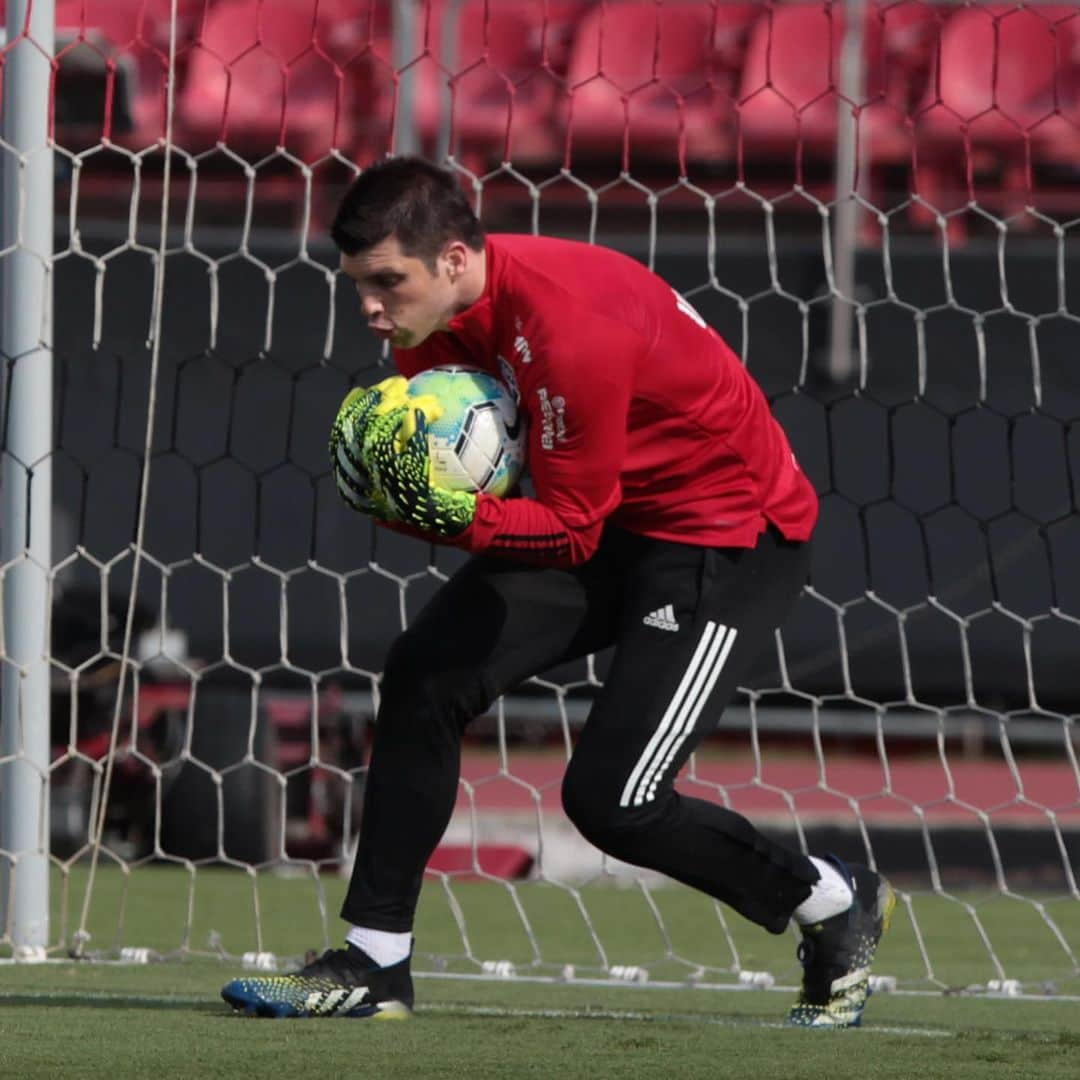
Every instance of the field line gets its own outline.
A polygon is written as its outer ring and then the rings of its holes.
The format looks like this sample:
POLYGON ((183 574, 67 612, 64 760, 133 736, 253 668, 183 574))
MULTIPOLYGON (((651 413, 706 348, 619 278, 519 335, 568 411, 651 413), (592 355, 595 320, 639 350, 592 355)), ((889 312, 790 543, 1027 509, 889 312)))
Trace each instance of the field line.
MULTIPOLYGON (((481 983, 491 985, 501 981, 510 986, 524 984, 604 989, 631 990, 642 993, 651 990, 673 990, 695 992, 770 994, 797 994, 799 986, 776 984, 766 987, 742 983, 663 980, 640 982, 600 977, 594 978, 577 976, 571 979, 561 976, 517 973, 502 979, 486 974, 467 972, 413 971, 413 979, 481 983)), ((1011 1004, 1024 1003, 1080 1004, 1080 994, 1036 993, 1032 992, 1004 993, 976 984, 971 986, 935 989, 919 989, 899 988, 877 991, 883 996, 944 1000, 948 998, 1002 1002, 1011 1004)), ((11 957, 0 957, 0 968, 86 965, 88 961, 75 961, 67 957, 51 957, 31 962, 17 961, 11 957)), ((95 958, 91 963, 95 967, 131 968, 148 966, 130 960, 95 958)), ((293 958, 293 964, 300 965, 300 958, 293 958)), ((235 964, 238 958, 228 957, 235 964)))
MULTIPOLYGON (((575 977, 570 979, 552 975, 531 975, 516 973, 502 980, 506 985, 525 984, 629 990, 644 992, 651 990, 675 990, 695 993, 700 992, 766 994, 797 994, 800 988, 795 985, 776 984, 765 987, 741 983, 721 983, 654 980, 639 982, 602 978, 575 977)), ((985 990, 981 985, 968 988, 943 989, 914 989, 900 988, 878 991, 882 997, 901 997, 943 1000, 947 998, 990 1001, 1080 1004, 1080 994, 1020 993, 1007 994, 985 990)), ((481 982, 489 985, 498 980, 487 974, 448 972, 413 971, 413 978, 449 981, 481 982)))
MULTIPOLYGON (((742 1028, 747 1027, 791 1031, 795 1029, 783 1022, 747 1017, 716 1016, 697 1013, 654 1013, 620 1010, 598 1009, 562 1009, 489 1006, 479 1006, 468 1004, 436 1003, 423 1005, 419 1011, 427 1013, 464 1014, 474 1016, 490 1016, 498 1018, 530 1018, 543 1019, 622 1020, 667 1023, 683 1023, 742 1028)), ((956 1033, 946 1030, 906 1026, 872 1024, 859 1029, 865 1033, 904 1035, 938 1038, 951 1038, 956 1033)))
MULTIPOLYGON (((512 1019, 606 1020, 662 1023, 682 1023, 729 1027, 792 1030, 789 1025, 779 1021, 719 1016, 697 1013, 653 1013, 637 1011, 594 1008, 538 1008, 507 1006, 487 1006, 464 1003, 427 1003, 418 1008, 419 1015, 458 1015, 512 1019)), ((189 994, 155 995, 107 991, 0 990, 0 1005, 6 1001, 39 1001, 44 1005, 54 1002, 88 1001, 130 1001, 133 1007, 153 1006, 174 1007, 217 1003, 214 996, 189 994)), ((932 1038, 953 1037, 954 1031, 910 1026, 872 1024, 861 1029, 865 1033, 928 1037, 932 1038)))

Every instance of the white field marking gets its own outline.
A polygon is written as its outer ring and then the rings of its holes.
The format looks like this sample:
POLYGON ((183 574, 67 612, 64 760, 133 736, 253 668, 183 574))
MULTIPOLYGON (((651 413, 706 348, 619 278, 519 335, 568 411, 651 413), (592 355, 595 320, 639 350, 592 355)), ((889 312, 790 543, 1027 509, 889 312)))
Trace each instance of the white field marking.
MULTIPOLYGON (((551 985, 565 987, 617 989, 645 993, 654 990, 676 990, 696 992, 794 994, 800 990, 796 985, 776 985, 764 987, 748 984, 675 981, 653 981, 642 983, 629 983, 601 978, 576 977, 571 980, 558 976, 514 974, 511 984, 551 985)), ((900 997, 1014 1002, 1028 1002, 1046 1004, 1080 1004, 1080 995, 1063 995, 1025 993, 1013 996, 981 990, 941 990, 897 988, 886 993, 889 998, 900 997)), ((42 991, 17 991, 0 989, 0 1003, 9 998, 42 998, 130 999, 136 997, 157 1004, 185 1004, 206 1003, 210 998, 197 995, 162 995, 145 997, 126 992, 42 991)), ((487 975, 451 972, 433 972, 421 971, 412 973, 414 979, 489 983, 493 980, 487 975)), ((50 958, 42 963, 31 965, 36 969, 47 966, 87 967, 85 960, 77 962, 66 958, 50 958)), ((130 961, 110 960, 93 960, 90 966, 128 969, 134 966, 130 961)), ((0 958, 0 968, 28 966, 9 958, 0 958)))
MULTIPOLYGON (((800 1030, 780 1021, 763 1020, 755 1018, 721 1017, 698 1013, 652 1013, 626 1010, 535 1008, 469 1005, 465 1003, 430 1003, 419 1006, 418 1015, 437 1014, 516 1019, 605 1020, 668 1023, 681 1023, 740 1028, 744 1027, 793 1031, 800 1030)), ((68 1001, 72 999, 122 1001, 129 1000, 140 1005, 180 1006, 216 1004, 216 998, 204 995, 149 995, 134 993, 70 991, 5 991, 0 992, 0 1003, 8 999, 52 1001, 68 1001)), ((857 1029, 866 1034, 908 1035, 935 1038, 952 1038, 957 1033, 947 1030, 903 1026, 871 1024, 857 1029)))
MULTIPOLYGON (((657 990, 706 991, 726 993, 769 993, 798 994, 800 987, 793 985, 774 985, 767 988, 749 984, 692 982, 684 981, 652 981, 641 983, 624 983, 602 978, 575 977, 571 981, 559 976, 525 975, 519 973, 509 982, 518 984, 527 983, 587 988, 628 989, 638 992, 657 990)), ((900 997, 1014 1002, 1021 1001, 1044 1003, 1080 1004, 1080 995, 1056 995, 1028 993, 1012 996, 984 991, 953 990, 899 989, 881 993, 889 998, 900 997)), ((489 975, 449 972, 413 972, 413 978, 426 979, 491 982, 489 975)))
MULTIPOLYGON (((426 1013, 459 1014, 500 1018, 521 1018, 631 1021, 665 1023, 681 1023, 740 1028, 744 1027, 791 1031, 798 1029, 782 1021, 763 1020, 750 1017, 723 1017, 697 1013, 648 1013, 632 1011, 599 1009, 539 1009, 442 1003, 420 1005, 416 1011, 419 1016, 426 1013)), ((857 1029, 867 1033, 920 1036, 934 1038, 955 1038, 955 1032, 947 1030, 891 1025, 872 1024, 857 1029)))

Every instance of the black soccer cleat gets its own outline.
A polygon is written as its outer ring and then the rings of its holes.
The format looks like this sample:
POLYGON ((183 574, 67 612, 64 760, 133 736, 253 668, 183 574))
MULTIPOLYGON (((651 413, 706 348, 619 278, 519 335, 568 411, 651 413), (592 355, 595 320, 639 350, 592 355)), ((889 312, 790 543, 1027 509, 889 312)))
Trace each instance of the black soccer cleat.
POLYGON ((277 1018, 339 1017, 381 1019, 408 1019, 411 1015, 414 998, 409 957, 392 967, 380 968, 361 950, 350 944, 345 949, 330 949, 297 972, 278 976, 243 977, 233 980, 222 989, 221 996, 235 1010, 250 1016, 277 1018))
POLYGON ((826 856, 851 886, 854 901, 848 910, 820 922, 801 926, 803 938, 797 953, 804 969, 801 996, 789 1012, 788 1023, 797 1026, 824 1028, 858 1027, 870 992, 869 976, 872 960, 883 932, 888 929, 896 899, 893 889, 885 878, 868 867, 856 864, 849 866, 834 856, 826 856))

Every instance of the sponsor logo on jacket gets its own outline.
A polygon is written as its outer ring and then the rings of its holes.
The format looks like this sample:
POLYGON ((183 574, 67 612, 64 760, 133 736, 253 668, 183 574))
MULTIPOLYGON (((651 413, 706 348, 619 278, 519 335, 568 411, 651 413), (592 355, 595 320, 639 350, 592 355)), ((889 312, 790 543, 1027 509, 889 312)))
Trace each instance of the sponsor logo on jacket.
POLYGON ((550 396, 546 387, 540 387, 537 391, 540 411, 541 427, 541 445, 546 450, 552 450, 556 442, 565 442, 567 435, 565 411, 567 406, 565 400, 561 395, 550 396))
POLYGON ((515 332, 514 349, 522 364, 530 364, 533 360, 529 343, 522 332, 522 323, 520 318, 515 318, 515 332))

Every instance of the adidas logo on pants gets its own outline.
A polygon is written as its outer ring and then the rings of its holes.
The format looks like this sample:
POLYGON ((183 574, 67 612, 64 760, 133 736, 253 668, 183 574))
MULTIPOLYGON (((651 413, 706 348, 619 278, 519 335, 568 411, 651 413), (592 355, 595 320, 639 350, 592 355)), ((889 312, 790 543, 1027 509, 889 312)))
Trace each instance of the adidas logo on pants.
POLYGON ((667 604, 662 608, 654 611, 644 617, 643 624, 669 631, 679 631, 679 625, 675 618, 672 604, 667 604))

